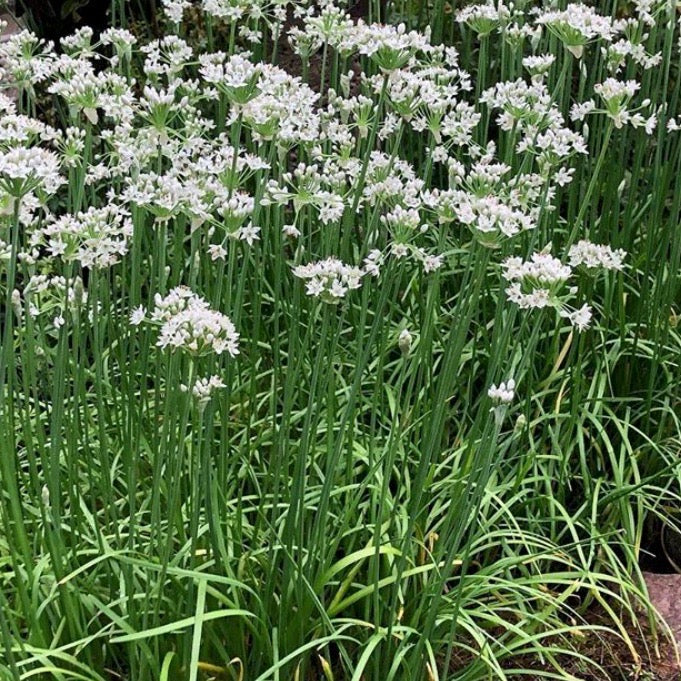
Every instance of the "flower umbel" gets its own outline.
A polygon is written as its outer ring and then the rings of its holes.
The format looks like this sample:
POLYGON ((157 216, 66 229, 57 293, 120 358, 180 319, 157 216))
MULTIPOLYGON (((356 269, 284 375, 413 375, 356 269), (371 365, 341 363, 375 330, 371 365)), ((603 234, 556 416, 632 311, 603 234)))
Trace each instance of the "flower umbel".
POLYGON ((306 291, 310 296, 319 297, 325 302, 336 304, 351 290, 360 288, 362 278, 365 273, 362 269, 344 264, 338 259, 332 257, 324 260, 294 267, 293 272, 294 276, 306 280, 306 291))
POLYGON ((161 326, 157 343, 160 348, 179 349, 195 355, 201 355, 213 352, 219 355, 225 352, 233 357, 239 354, 238 343, 239 335, 230 319, 225 315, 210 308, 208 302, 186 287, 180 286, 173 289, 165 296, 155 295, 155 306, 150 315, 150 321, 161 326))

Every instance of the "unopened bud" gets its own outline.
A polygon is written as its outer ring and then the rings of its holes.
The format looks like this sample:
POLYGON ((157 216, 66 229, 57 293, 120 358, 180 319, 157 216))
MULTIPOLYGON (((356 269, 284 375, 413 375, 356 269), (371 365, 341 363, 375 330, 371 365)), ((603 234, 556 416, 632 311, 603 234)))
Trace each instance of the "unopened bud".
POLYGON ((50 494, 48 486, 44 485, 42 488, 42 492, 41 496, 42 500, 42 504, 45 509, 49 511, 50 509, 50 494))
POLYGON ((524 414, 520 414, 516 420, 514 427, 514 431, 517 433, 523 430, 527 424, 527 419, 524 414))
POLYGON ((77 310, 81 307, 84 301, 84 288, 82 279, 78 277, 74 279, 73 288, 73 301, 75 305, 77 310))
POLYGON ((403 357, 408 356, 410 352, 412 343, 412 336, 407 329, 403 329, 399 335, 398 344, 403 357))
POLYGON ((351 71, 346 75, 340 75, 340 84, 341 90, 344 95, 346 99, 350 97, 350 91, 351 81, 355 74, 351 71))
POLYGON ((23 310, 20 292, 16 289, 12 290, 11 301, 12 305, 19 324, 21 324, 23 319, 23 310))
POLYGON ((318 654, 318 658, 324 674, 326 681, 334 681, 334 675, 331 666, 327 660, 318 654))

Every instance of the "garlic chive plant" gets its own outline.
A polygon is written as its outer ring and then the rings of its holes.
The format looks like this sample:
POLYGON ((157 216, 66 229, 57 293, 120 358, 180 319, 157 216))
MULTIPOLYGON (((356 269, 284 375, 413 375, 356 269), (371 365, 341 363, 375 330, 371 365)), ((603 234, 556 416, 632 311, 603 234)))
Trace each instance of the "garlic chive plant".
POLYGON ((451 12, 446 2, 368 1, 364 17, 344 1, 159 0, 160 36, 151 39, 141 26, 125 25, 126 2, 113 2, 112 27, 98 35, 86 27, 54 45, 25 30, 0 44, 1 82, 9 88, 0 98, 0 297, 0 680, 49 679, 318 679, 390 681, 515 678, 538 666, 545 678, 568 678, 574 662, 599 668, 578 647, 594 606, 641 664, 630 633, 647 602, 640 572, 647 522, 674 523, 679 503, 678 325, 681 248, 681 26, 674 1, 472 4, 451 12))

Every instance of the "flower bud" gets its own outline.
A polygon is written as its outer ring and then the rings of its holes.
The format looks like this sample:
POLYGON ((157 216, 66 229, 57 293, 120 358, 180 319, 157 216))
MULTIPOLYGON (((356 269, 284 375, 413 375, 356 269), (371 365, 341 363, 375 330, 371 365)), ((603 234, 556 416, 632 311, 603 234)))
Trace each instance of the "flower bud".
POLYGON ((82 279, 78 277, 74 280, 73 289, 73 301, 76 307, 76 311, 83 305, 84 299, 84 287, 82 279))
POLYGON ((48 511, 50 510, 50 494, 48 486, 45 484, 42 488, 41 498, 43 507, 48 511))
POLYGON ((524 414, 520 414, 516 420, 514 427, 514 432, 518 433, 524 429, 527 424, 527 419, 524 414))
POLYGON ((410 352, 412 344, 412 336, 407 329, 403 329, 399 335, 398 344, 403 357, 407 357, 410 352))
POLYGON ((12 305, 19 324, 21 324, 23 319, 23 310, 20 292, 16 289, 12 290, 11 301, 12 305))

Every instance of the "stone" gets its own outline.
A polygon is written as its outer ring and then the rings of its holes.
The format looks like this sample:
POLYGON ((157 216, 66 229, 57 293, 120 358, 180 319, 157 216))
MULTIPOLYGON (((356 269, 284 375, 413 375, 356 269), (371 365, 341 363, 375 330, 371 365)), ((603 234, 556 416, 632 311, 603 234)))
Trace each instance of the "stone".
POLYGON ((681 673, 678 651, 681 647, 681 574, 660 574, 645 572, 643 574, 650 600, 660 616, 669 627, 675 639, 677 650, 670 653, 670 659, 663 661, 662 665, 681 673))

